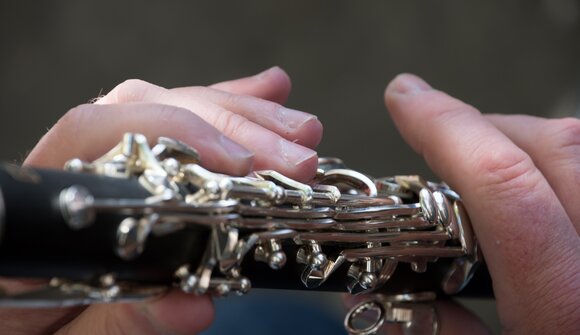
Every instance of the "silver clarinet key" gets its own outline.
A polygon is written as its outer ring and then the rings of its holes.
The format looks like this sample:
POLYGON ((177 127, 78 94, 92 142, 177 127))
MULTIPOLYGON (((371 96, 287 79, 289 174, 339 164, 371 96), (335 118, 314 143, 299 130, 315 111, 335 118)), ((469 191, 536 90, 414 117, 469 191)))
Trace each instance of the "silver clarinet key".
MULTIPOLYGON (((466 286, 481 261, 481 255, 467 214, 459 196, 446 185, 426 181, 417 176, 395 176, 376 179, 348 168, 337 158, 321 158, 315 180, 303 184, 274 171, 256 171, 246 177, 234 177, 203 169, 196 150, 179 141, 164 137, 151 149, 144 135, 127 133, 116 147, 94 162, 72 160, 66 165, 69 170, 137 181, 149 196, 145 199, 115 199, 95 197, 80 184, 61 190, 58 207, 69 229, 82 231, 95 225, 95 216, 113 214, 125 217, 118 224, 112 252, 124 262, 139 262, 150 246, 149 239, 185 233, 197 229, 210 232, 200 256, 172 269, 174 284, 185 292, 196 294, 212 293, 223 297, 229 293, 246 294, 251 288, 255 273, 245 273, 245 262, 255 263, 270 271, 283 271, 290 267, 297 271, 293 280, 307 289, 324 289, 327 284, 353 294, 390 291, 355 306, 346 317, 345 326, 351 334, 374 334, 383 324, 398 323, 407 334, 438 334, 438 320, 431 303, 436 298, 433 292, 413 292, 413 283, 397 277, 400 273, 431 281, 429 288, 445 294, 455 294, 466 286), (362 316, 374 313, 374 322, 360 323, 362 316)), ((35 298, 66 291, 71 297, 66 302, 118 301, 149 292, 156 294, 164 291, 145 288, 138 290, 140 283, 105 281, 98 284, 60 282, 35 298)))

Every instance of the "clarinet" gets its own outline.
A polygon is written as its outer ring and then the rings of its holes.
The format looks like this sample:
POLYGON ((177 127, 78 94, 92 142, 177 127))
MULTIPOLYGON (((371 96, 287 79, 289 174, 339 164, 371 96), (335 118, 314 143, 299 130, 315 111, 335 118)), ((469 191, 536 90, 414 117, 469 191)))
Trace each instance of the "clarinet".
POLYGON ((337 158, 320 158, 316 178, 306 185, 274 171, 257 171, 246 177, 235 177, 212 172, 203 168, 196 150, 179 141, 161 136, 152 148, 144 135, 127 133, 116 147, 93 163, 74 159, 68 162, 63 171, 4 165, 0 169, 0 276, 12 278, 43 278, 48 284, 25 292, 0 294, 0 306, 41 307, 134 301, 155 297, 173 287, 198 295, 207 293, 219 296, 248 293, 252 287, 347 292, 351 294, 374 293, 349 311, 344 325, 350 334, 373 334, 386 322, 399 322, 412 333, 437 334, 438 322, 431 302, 438 296, 492 296, 491 284, 468 217, 460 197, 445 184, 426 181, 417 176, 374 178, 348 168, 337 158), (373 312, 375 321, 360 327, 357 320, 373 312), (426 332, 424 320, 430 320, 426 332))

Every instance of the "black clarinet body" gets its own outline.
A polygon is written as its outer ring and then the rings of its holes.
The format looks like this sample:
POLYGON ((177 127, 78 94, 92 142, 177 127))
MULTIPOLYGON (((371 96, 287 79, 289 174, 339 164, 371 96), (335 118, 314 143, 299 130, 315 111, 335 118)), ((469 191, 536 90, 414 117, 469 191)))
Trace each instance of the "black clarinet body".
MULTIPOLYGON (((433 292, 442 298, 460 297, 469 298, 493 298, 493 291, 491 278, 485 265, 481 264, 465 287, 460 291, 450 296, 440 285, 446 275, 444 269, 449 265, 433 266, 428 268, 425 272, 419 273, 412 270, 410 265, 403 263, 384 285, 371 293, 377 293, 391 295, 418 292, 433 292)), ((303 265, 293 259, 288 261, 282 269, 276 270, 272 269, 266 264, 249 259, 241 265, 247 274, 252 274, 251 278, 252 286, 256 288, 296 290, 309 290, 300 279, 300 275, 303 271, 303 265)), ((314 290, 323 291, 349 293, 344 279, 348 276, 349 264, 344 264, 320 286, 314 290)), ((338 247, 334 252, 330 251, 329 254, 339 254, 338 247)), ((292 246, 288 246, 288 250, 297 250, 292 246)))
POLYGON ((386 322, 402 322, 405 327, 415 327, 425 320, 431 320, 433 332, 437 330, 437 316, 431 302, 438 297, 493 297, 491 281, 460 196, 443 183, 433 183, 416 176, 396 176, 376 179, 347 168, 339 159, 320 159, 317 177, 307 184, 293 180, 275 171, 256 171, 245 177, 228 176, 203 169, 195 150, 176 140, 161 137, 152 149, 143 135, 128 133, 111 152, 92 162, 70 160, 63 171, 0 164, 0 289, 0 307, 58 307, 85 304, 139 301, 160 295, 172 288, 196 295, 209 294, 224 296, 231 293, 244 294, 255 288, 346 292, 352 294, 374 293, 369 299, 352 308, 345 318, 345 327, 350 334, 373 334, 386 322), (29 291, 11 292, 6 279, 41 279, 45 285, 32 285, 29 291), (378 312, 376 320, 368 327, 357 327, 358 321, 370 310, 378 312))
MULTIPOLYGON (((97 211, 92 225, 77 230, 68 223, 62 205, 62 192, 72 187, 83 186, 94 198, 144 201, 152 194, 142 186, 136 178, 125 179, 91 174, 4 165, 0 169, 1 220, 0 259, 0 276, 15 278, 61 278, 88 283, 98 283, 98 279, 105 274, 113 274, 117 280, 124 282, 171 287, 175 282, 176 270, 185 263, 195 267, 199 266, 210 237, 210 229, 205 225, 190 225, 176 233, 148 236, 144 250, 137 258, 128 260, 121 258, 116 251, 119 224, 128 217, 141 217, 143 212, 130 209, 114 213, 97 211)), ((240 267, 256 288, 303 290, 308 289, 300 279, 305 266, 290 256, 282 269, 273 269, 264 262, 257 261, 252 257, 245 257, 240 267)), ((433 291, 445 295, 439 284, 443 279, 446 266, 430 266, 423 272, 417 273, 407 264, 401 264, 385 285, 375 291, 390 294, 420 291, 433 291)), ((491 297, 492 293, 489 276, 484 265, 470 283, 458 295, 491 297)), ((345 279, 348 274, 349 264, 342 264, 317 290, 346 292, 345 279)), ((299 253, 299 247, 292 243, 284 243, 284 249, 289 256, 299 253)), ((340 253, 342 247, 329 245, 324 250, 331 257, 340 253)), ((255 254, 255 245, 248 254, 255 254)))
POLYGON ((177 234, 168 234, 161 236, 149 236, 142 254, 131 260, 123 260, 115 251, 119 224, 128 216, 136 214, 129 209, 124 213, 95 212, 94 223, 82 229, 73 229, 64 217, 60 198, 63 191, 73 186, 80 186, 89 191, 92 196, 99 199, 132 199, 141 201, 150 196, 150 192, 143 188, 135 178, 126 179, 56 170, 25 168, 4 164, 0 169, 0 187, 1 199, 0 276, 19 278, 48 278, 58 277, 76 281, 94 282, 102 275, 112 273, 118 280, 143 284, 172 285, 174 271, 180 266, 187 263, 198 264, 208 241, 209 229, 204 226, 191 226, 177 234))

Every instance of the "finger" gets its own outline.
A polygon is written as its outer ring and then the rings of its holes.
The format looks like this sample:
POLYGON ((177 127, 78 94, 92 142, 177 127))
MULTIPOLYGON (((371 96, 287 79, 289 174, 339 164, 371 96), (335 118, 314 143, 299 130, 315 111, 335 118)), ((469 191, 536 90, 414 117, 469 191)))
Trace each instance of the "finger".
MULTIPOLYGON (((486 335, 491 333, 490 331, 477 316, 456 302, 450 300, 448 301, 435 301, 433 304, 437 317, 439 330, 438 334, 453 335, 462 335, 468 333, 472 335, 486 335)), ((369 295, 356 296, 345 294, 343 299, 348 309, 352 308, 358 304, 369 299, 369 295)), ((395 335, 398 334, 404 334, 401 328, 401 324, 387 323, 381 328, 381 334, 395 335)))
MULTIPOLYGON (((285 104, 291 91, 291 80, 285 71, 279 67, 275 66, 255 75, 243 78, 218 83, 208 86, 214 89, 239 95, 247 95, 274 102, 281 104, 285 104)), ((178 91, 183 90, 187 91, 187 88, 177 88, 178 91)))
MULTIPOLYGON (((291 80, 285 71, 278 66, 274 66, 256 75, 248 77, 214 84, 209 87, 223 92, 208 91, 206 96, 216 103, 227 103, 226 108, 253 120, 264 122, 263 126, 270 129, 276 129, 276 132, 287 133, 287 138, 310 148, 314 148, 320 143, 322 132, 322 126, 315 116, 300 111, 288 109, 274 104, 269 105, 258 101, 254 98, 268 100, 281 105, 285 104, 291 91, 291 80), (276 116, 273 120, 263 116, 270 115, 276 116), (306 134, 318 134, 319 136, 310 136, 306 134), (287 127, 280 127, 281 123, 287 127), (235 98, 232 94, 240 96, 235 98), (227 95, 222 92, 231 93, 227 95), (296 130, 297 134, 292 134, 296 130)), ((188 87, 174 89, 186 94, 192 93, 188 87)))
MULTIPOLYGON (((11 334, 50 334, 63 326, 83 311, 85 306, 76 306, 65 308, 0 308, 0 325, 2 325, 2 333, 11 334)), ((40 279, 17 279, 4 277, 0 277, 0 289, 4 295, 10 296, 34 291, 46 286, 47 284, 46 280, 40 279)))
POLYGON ((580 246, 579 239, 565 211, 547 182, 528 156, 480 114, 476 109, 433 89, 419 78, 409 75, 401 75, 388 85, 385 95, 386 103, 395 123, 403 136, 415 150, 422 154, 431 168, 441 177, 457 189, 462 196, 470 215, 493 280, 502 325, 508 330, 516 329, 547 333, 556 329, 570 329, 578 319, 576 308, 580 299, 580 282, 577 277, 580 270, 580 246))
MULTIPOLYGON (((193 111, 226 135, 255 153, 254 168, 259 169, 273 169, 295 179, 302 180, 308 180, 316 174, 317 160, 316 152, 306 147, 284 138, 282 134, 278 134, 255 123, 251 120, 241 115, 234 113, 204 99, 197 99, 175 93, 163 88, 138 80, 129 80, 113 89, 109 94, 99 101, 100 105, 112 102, 124 102, 139 101, 179 106, 193 111)), ((305 134, 306 138, 295 140, 309 143, 321 137, 321 127, 317 133, 310 133, 305 126, 306 133, 299 129, 296 134, 305 134)), ((272 115, 268 114, 263 117, 268 117, 273 120, 272 115)), ((278 127, 286 127, 280 123, 278 127)), ((272 103, 261 101, 268 104, 272 103)))
POLYGON ((517 145, 529 154, 534 162, 553 188, 575 226, 577 232, 580 232, 580 208, 577 204, 578 190, 580 190, 580 120, 574 118, 558 119, 547 119, 524 115, 486 115, 487 119, 491 121, 493 125, 504 133, 517 145))
MULTIPOLYGON (((314 148, 320 143, 321 137, 312 137, 307 134, 322 134, 322 126, 315 116, 299 111, 285 108, 275 104, 267 104, 259 99, 268 100, 281 105, 285 104, 291 91, 291 80, 285 71, 279 67, 275 66, 253 76, 214 84, 208 87, 216 90, 206 90, 202 96, 208 98, 215 103, 220 104, 225 108, 253 120, 261 125, 278 133, 286 133, 289 140, 295 140, 299 143, 310 148, 314 148)), ((172 89, 184 94, 201 93, 201 91, 192 92, 190 87, 172 89)))
MULTIPOLYGON (((173 89, 172 92, 178 92, 183 102, 183 106, 187 106, 187 100, 204 100, 209 101, 219 106, 227 111, 232 112, 245 118, 293 142, 309 148, 314 148, 320 143, 322 135, 322 125, 315 115, 287 108, 279 104, 247 95, 239 95, 205 87, 188 87, 177 90, 173 89)), ((220 116, 210 115, 203 111, 199 113, 203 118, 210 117, 213 119, 220 116)), ((169 103, 166 99, 165 103, 169 103)))
POLYGON ((0 323, 2 326, 2 334, 20 335, 41 334, 52 334, 80 314, 85 306, 78 307, 62 308, 4 308, 0 309, 0 323))
POLYGON ((55 334, 61 335, 70 334, 103 335, 140 334, 197 334, 209 326, 214 318, 214 308, 210 298, 206 296, 193 296, 174 290, 163 297, 151 302, 136 304, 114 304, 110 305, 104 304, 92 305, 72 321, 55 334))
MULTIPOLYGON (((283 137, 288 140, 307 147, 312 148, 319 144, 322 134, 322 126, 319 120, 313 115, 284 107, 280 104, 247 95, 238 95, 210 88, 198 86, 170 90, 139 80, 129 80, 122 83, 95 103, 102 104, 136 102, 149 102, 180 106, 191 110, 218 128, 223 121, 232 118, 240 120, 248 120, 269 130, 283 137), (239 118, 233 117, 233 113, 243 117, 239 118)), ((252 130, 252 137, 256 137, 264 132, 260 127, 254 126, 252 130)), ((248 137, 244 133, 241 137, 248 137)))
POLYGON ((136 103, 137 104, 96 105, 92 104, 82 105, 71 110, 45 135, 25 160, 25 164, 49 168, 62 168, 65 162, 73 158, 78 158, 88 161, 93 161, 114 147, 121 139, 125 132, 143 133, 152 142, 161 136, 169 136, 195 147, 199 152, 203 165, 212 170, 237 175, 243 175, 249 172, 252 165, 252 153, 229 139, 196 115, 182 108, 155 104, 136 103))

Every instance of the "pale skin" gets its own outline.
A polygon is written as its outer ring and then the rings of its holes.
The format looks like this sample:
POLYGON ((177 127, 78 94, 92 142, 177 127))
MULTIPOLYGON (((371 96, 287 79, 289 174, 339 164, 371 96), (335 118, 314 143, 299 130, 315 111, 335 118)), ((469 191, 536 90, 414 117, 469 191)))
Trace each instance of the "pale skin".
MULTIPOLYGON (((433 88, 414 75, 399 75, 386 89, 385 102, 398 129, 412 148, 422 155, 434 172, 462 195, 493 280, 498 311, 504 334, 580 334, 580 208, 576 200, 580 182, 580 121, 573 119, 550 120, 520 115, 484 115, 472 107, 433 88)), ((117 142, 124 131, 140 132, 152 138, 162 135, 175 137, 198 148, 207 167, 222 172, 241 175, 253 168, 272 168, 305 182, 315 174, 317 156, 314 148, 321 138, 322 126, 314 116, 293 110, 280 109, 290 91, 290 79, 281 69, 273 68, 259 75, 214 85, 209 88, 193 87, 168 90, 140 81, 128 81, 113 90, 96 104, 78 107, 70 112, 50 130, 31 153, 24 164, 47 167, 60 167, 68 158, 77 157, 89 160, 96 158, 117 142)), ((60 334, 198 333, 212 323, 213 307, 209 297, 196 297, 173 291, 160 299, 137 304, 95 305, 83 309, 20 310, 16 309, 0 309, 0 321, 7 333, 18 334, 56 332, 60 334)), ((476 317, 452 302, 437 303, 443 334, 484 334, 489 332, 476 317)))
MULTIPOLYGON (((434 89, 418 77, 411 75, 400 75, 390 83, 385 92, 385 102, 393 120, 404 138, 426 161, 434 172, 461 194, 471 219, 493 281, 498 313, 504 334, 579 334, 580 330, 580 213, 577 194, 580 184, 580 121, 574 118, 551 120, 522 115, 483 115, 473 107, 434 89)), ((437 304, 442 326, 441 334, 485 334, 490 333, 474 316, 454 303, 442 302, 437 304)), ((388 334, 397 334, 394 326, 388 334)))
MULTIPOLYGON (((129 80, 119 85, 95 103, 76 107, 63 116, 41 140, 26 159, 25 165, 49 168, 61 168, 65 162, 73 157, 91 161, 105 153, 119 141, 125 132, 139 132, 153 141, 160 136, 169 136, 180 140, 196 148, 205 167, 214 171, 237 175, 245 175, 253 169, 276 169, 298 180, 307 181, 316 174, 317 154, 313 149, 321 141, 322 125, 314 115, 282 107, 290 93, 291 83, 285 72, 275 67, 257 75, 204 87, 187 87, 167 89, 137 80, 129 80)), ((162 297, 151 301, 135 304, 93 305, 87 308, 55 309, 0 309, 0 322, 3 334, 108 334, 195 334, 208 327, 212 320, 214 312, 211 300, 208 296, 197 297, 174 290, 162 297)))

